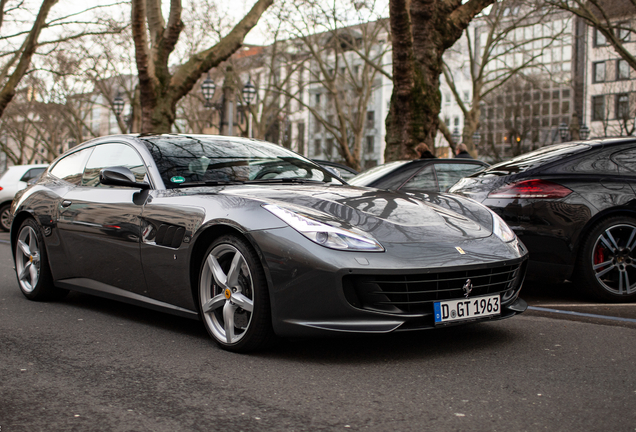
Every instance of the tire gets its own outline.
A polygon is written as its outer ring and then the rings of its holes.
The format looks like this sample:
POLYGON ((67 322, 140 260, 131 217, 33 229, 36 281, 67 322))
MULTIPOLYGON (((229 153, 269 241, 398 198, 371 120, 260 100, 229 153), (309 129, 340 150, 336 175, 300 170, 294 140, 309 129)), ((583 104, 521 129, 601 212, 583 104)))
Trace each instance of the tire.
POLYGON ((273 331, 271 321, 271 312, 268 289, 263 269, 254 251, 244 240, 233 235, 224 235, 213 242, 206 252, 199 274, 199 289, 198 296, 200 313, 206 329, 212 338, 224 349, 236 352, 247 352, 265 348, 273 339, 273 331))
POLYGON ((33 219, 27 219, 20 226, 16 240, 15 247, 15 268, 19 286, 22 292, 28 299, 37 301, 57 299, 64 297, 69 291, 58 288, 53 285, 53 279, 50 270, 47 256, 40 228, 33 219))
POLYGON ((623 216, 607 218, 594 226, 585 239, 578 258, 577 267, 577 275, 579 280, 591 294, 599 300, 617 303, 626 302, 632 302, 636 300, 636 219, 623 216))
POLYGON ((0 207, 0 230, 6 232, 10 231, 11 226, 10 219, 11 214, 10 216, 11 202, 0 207))

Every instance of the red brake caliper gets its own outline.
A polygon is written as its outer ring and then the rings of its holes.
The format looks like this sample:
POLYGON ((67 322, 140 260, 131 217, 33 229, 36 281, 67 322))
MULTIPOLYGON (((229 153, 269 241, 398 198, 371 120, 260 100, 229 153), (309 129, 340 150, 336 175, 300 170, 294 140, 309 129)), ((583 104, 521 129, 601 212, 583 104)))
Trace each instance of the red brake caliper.
POLYGON ((596 265, 601 263, 604 262, 604 256, 603 247, 599 244, 596 249, 594 253, 594 264, 596 265))

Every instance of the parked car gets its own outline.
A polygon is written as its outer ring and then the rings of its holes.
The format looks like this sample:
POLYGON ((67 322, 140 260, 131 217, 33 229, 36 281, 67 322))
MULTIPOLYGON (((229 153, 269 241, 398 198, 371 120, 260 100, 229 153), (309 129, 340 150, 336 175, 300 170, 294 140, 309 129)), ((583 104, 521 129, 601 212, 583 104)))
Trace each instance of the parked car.
POLYGON ((346 165, 339 163, 325 160, 313 159, 314 162, 326 168, 330 168, 335 169, 337 174, 343 179, 347 181, 358 174, 358 171, 346 165))
POLYGON ((9 231, 10 227, 10 208, 15 195, 18 191, 26 188, 28 182, 42 174, 48 165, 42 164, 33 164, 29 165, 18 165, 9 167, 0 178, 0 230, 5 231, 9 231))
POLYGON ((460 179, 488 167, 487 163, 473 159, 426 159, 406 160, 391 162, 370 169, 348 180, 349 184, 357 186, 365 186, 391 190, 398 190, 404 192, 445 192, 460 179))
POLYGON ((527 305, 518 295, 524 277, 527 252, 511 230, 490 209, 460 196, 434 205, 393 192, 348 186, 323 168, 278 145, 241 138, 198 135, 124 135, 92 140, 73 148, 56 160, 40 179, 15 198, 11 240, 19 286, 26 298, 36 300, 63 296, 70 289, 202 320, 209 334, 225 350, 247 351, 264 346, 274 336, 331 335, 357 333, 385 333, 508 318, 524 311, 527 305))
POLYGON ((529 276, 544 280, 573 280, 602 300, 617 302, 636 301, 636 162, 636 138, 626 138, 567 143, 546 147, 499 164, 458 182, 450 191, 477 200, 492 209, 508 223, 530 251, 529 276))

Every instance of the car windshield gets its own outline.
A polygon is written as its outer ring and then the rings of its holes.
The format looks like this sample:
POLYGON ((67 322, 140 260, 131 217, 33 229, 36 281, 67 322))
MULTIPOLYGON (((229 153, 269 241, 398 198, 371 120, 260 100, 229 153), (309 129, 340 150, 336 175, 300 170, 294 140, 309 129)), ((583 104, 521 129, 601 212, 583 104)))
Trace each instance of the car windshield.
POLYGON ((370 169, 348 180, 348 184, 356 186, 365 186, 369 185, 386 174, 396 169, 401 166, 411 161, 395 161, 378 166, 370 169))
POLYGON ((141 137, 154 159, 166 188, 173 188, 203 185, 219 185, 241 183, 296 183, 315 182, 341 184, 343 183, 325 169, 278 145, 250 139, 202 136, 170 136, 165 135, 141 137))
POLYGON ((566 143, 545 147, 540 149, 520 156, 508 161, 502 162, 492 166, 485 170, 472 175, 471 177, 481 177, 504 176, 519 173, 535 167, 559 160, 569 156, 586 150, 590 148, 589 144, 577 143, 566 143))

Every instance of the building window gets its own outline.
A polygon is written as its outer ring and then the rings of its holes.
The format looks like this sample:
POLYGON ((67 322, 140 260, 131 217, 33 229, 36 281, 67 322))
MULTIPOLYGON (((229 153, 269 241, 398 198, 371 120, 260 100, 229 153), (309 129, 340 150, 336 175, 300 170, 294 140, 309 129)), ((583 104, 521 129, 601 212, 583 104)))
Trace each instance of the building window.
POLYGON ((617 75, 616 79, 619 80, 628 80, 630 77, 630 69, 629 65, 627 61, 620 59, 622 60, 617 60, 617 75))
POLYGON ((314 122, 314 133, 320 133, 322 130, 322 123, 316 119, 314 122))
POLYGON ((606 46, 607 44, 607 40, 605 36, 597 29, 595 29, 594 32, 594 46, 597 47, 602 46, 606 46))
POLYGON ((366 139, 366 153, 369 154, 370 154, 374 152, 374 136, 367 136, 366 139))
POLYGON ((470 95, 469 91, 464 91, 463 93, 464 99, 463 97, 464 102, 468 103, 470 100, 470 95))
POLYGON ((326 140, 326 153, 327 157, 331 157, 333 153, 334 141, 334 139, 332 138, 326 140))
POLYGON ((606 77, 606 66, 605 62, 595 62, 597 63, 593 63, 593 82, 595 83, 604 82, 606 77))
POLYGON ((446 94, 445 92, 445 105, 449 106, 451 103, 451 94, 447 92, 446 94))
POLYGON ((592 121, 601 121, 605 119, 605 98, 604 94, 599 96, 592 96, 592 121))
POLYGON ((631 30, 628 22, 623 22, 618 24, 615 30, 615 34, 620 40, 624 42, 628 42, 630 40, 630 36, 631 30))
POLYGON ((374 111, 367 111, 366 123, 366 127, 369 129, 371 129, 375 127, 374 116, 374 111))
POLYGON ((320 105, 321 99, 321 94, 319 93, 318 92, 315 96, 315 105, 318 106, 320 105))
POLYGON ((321 140, 319 139, 315 139, 314 144, 314 155, 317 156, 321 154, 321 140))
POLYGON ((621 94, 616 94, 616 119, 627 119, 629 116, 629 95, 625 93, 621 94))

